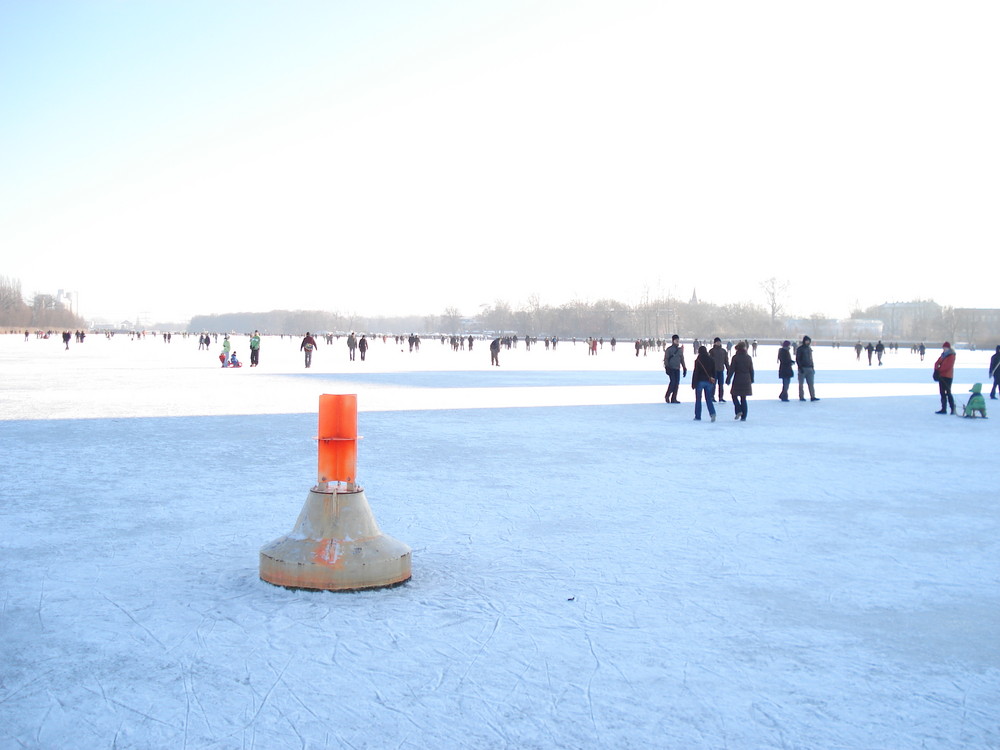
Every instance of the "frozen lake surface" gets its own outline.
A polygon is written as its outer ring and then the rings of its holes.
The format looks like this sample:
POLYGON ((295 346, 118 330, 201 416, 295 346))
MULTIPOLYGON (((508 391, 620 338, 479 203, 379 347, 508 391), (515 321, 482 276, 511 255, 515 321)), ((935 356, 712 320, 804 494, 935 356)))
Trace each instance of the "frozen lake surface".
MULTIPOLYGON (((719 405, 719 422, 693 422, 693 391, 684 385, 679 406, 665 405, 662 356, 635 357, 630 341, 589 357, 582 343, 501 352, 501 368, 490 368, 486 341, 459 353, 430 339, 413 353, 375 340, 365 362, 349 362, 344 340, 318 348, 312 369, 303 369, 298 339, 265 337, 259 369, 225 370, 191 338, 88 337, 83 345, 4 334, 0 339, 0 513, 3 543, 0 583, 0 748, 63 748, 993 748, 1000 747, 1000 534, 997 506, 1000 409, 987 420, 940 416, 931 371, 936 345, 922 362, 908 351, 886 354, 884 367, 870 367, 850 349, 816 348, 818 403, 779 403, 774 347, 761 347, 748 422, 733 422, 730 403, 719 405), (285 590, 258 580, 258 549, 290 530, 315 479, 316 412, 320 393, 359 394, 359 478, 382 530, 413 547, 413 579, 398 588, 347 594, 285 590)), ((973 382, 985 382, 989 352, 958 351, 955 388, 960 405, 973 382)), ((234 338, 236 351, 248 363, 246 337, 234 338)))

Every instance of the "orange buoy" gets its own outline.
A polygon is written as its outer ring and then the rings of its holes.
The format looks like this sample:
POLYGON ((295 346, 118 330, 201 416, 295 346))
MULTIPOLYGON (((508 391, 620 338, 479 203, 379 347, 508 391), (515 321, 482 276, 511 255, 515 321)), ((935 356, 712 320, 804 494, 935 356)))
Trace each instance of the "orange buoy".
POLYGON ((363 490, 356 482, 357 430, 357 396, 324 394, 320 396, 317 483, 310 491, 291 533, 272 542, 260 550, 260 578, 283 587, 343 591, 393 586, 407 581, 411 576, 411 550, 407 545, 382 533, 372 514, 363 490))

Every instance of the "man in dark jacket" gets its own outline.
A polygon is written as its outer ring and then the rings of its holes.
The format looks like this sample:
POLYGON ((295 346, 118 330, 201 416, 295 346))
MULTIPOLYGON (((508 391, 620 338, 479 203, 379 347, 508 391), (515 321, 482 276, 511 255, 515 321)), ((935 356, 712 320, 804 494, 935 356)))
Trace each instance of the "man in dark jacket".
POLYGON ((804 336, 801 345, 797 348, 795 361, 798 367, 798 375, 799 401, 805 401, 803 384, 807 384, 810 395, 810 400, 814 402, 820 400, 815 396, 814 383, 814 367, 810 336, 804 336))
POLYGON ((300 345, 300 351, 304 351, 305 368, 310 368, 313 351, 317 348, 317 342, 308 330, 300 345))
POLYGON ((715 376, 718 389, 718 395, 717 400, 721 403, 725 403, 724 394, 724 383, 727 371, 729 367, 729 355, 725 348, 722 347, 721 338, 715 337, 712 348, 707 351, 714 362, 715 370, 715 376))
POLYGON ((687 368, 684 360, 683 347, 679 344, 679 335, 673 334, 671 345, 666 349, 664 359, 664 367, 669 380, 668 388, 665 394, 665 402, 679 404, 678 395, 681 373, 683 369, 683 375, 687 376, 687 368))
POLYGON ((790 381, 794 374, 793 364, 789 340, 784 340, 778 352, 777 359, 779 366, 778 376, 782 383, 782 389, 779 395, 779 399, 784 402, 789 401, 788 392, 790 381))
POLYGON ((989 366, 989 373, 993 380, 990 396, 991 399, 997 399, 997 392, 1000 387, 1000 346, 996 346, 996 352, 991 358, 989 366))

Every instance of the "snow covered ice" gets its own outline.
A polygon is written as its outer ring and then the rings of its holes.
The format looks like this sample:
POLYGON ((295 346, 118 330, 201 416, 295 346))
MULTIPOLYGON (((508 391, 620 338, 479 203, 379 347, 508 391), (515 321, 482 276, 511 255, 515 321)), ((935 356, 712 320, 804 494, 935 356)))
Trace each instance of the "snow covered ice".
MULTIPOLYGON (((265 337, 258 369, 226 370, 192 338, 89 337, 83 345, 6 334, 0 337, 0 507, 3 549, 0 586, 0 748, 1000 748, 1000 576, 996 401, 987 420, 939 416, 933 345, 924 361, 906 351, 887 355, 883 368, 856 362, 852 348, 816 347, 818 403, 779 403, 774 347, 760 347, 748 422, 733 422, 731 404, 719 404, 719 422, 693 422, 693 392, 685 383, 680 406, 665 405, 662 356, 635 357, 630 342, 588 357, 583 343, 500 352, 501 368, 490 368, 486 341, 460 353, 427 338, 416 354, 376 339, 365 362, 349 362, 345 340, 320 348, 305 371, 296 339, 265 337), (317 407, 319 393, 359 394, 359 477, 381 529, 413 548, 413 579, 399 588, 353 593, 292 591, 258 580, 258 549, 291 529, 315 477, 317 407)), ((954 391, 959 405, 985 376, 990 352, 959 350, 954 391)), ((248 361, 246 339, 236 336, 235 349, 248 361)))

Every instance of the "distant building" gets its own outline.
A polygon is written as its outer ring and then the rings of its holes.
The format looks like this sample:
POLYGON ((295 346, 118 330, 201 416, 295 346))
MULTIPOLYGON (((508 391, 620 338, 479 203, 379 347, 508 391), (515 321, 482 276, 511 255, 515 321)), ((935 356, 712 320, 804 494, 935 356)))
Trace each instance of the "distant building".
POLYGON ((932 301, 886 303, 875 308, 879 318, 885 324, 882 334, 887 340, 919 341, 925 339, 932 331, 936 329, 941 318, 942 310, 941 306, 932 301))
POLYGON ((852 343, 858 340, 877 340, 883 338, 884 326, 882 320, 852 318, 840 319, 818 318, 806 319, 785 319, 785 327, 789 337, 798 340, 804 335, 809 335, 816 343, 831 341, 852 343))

